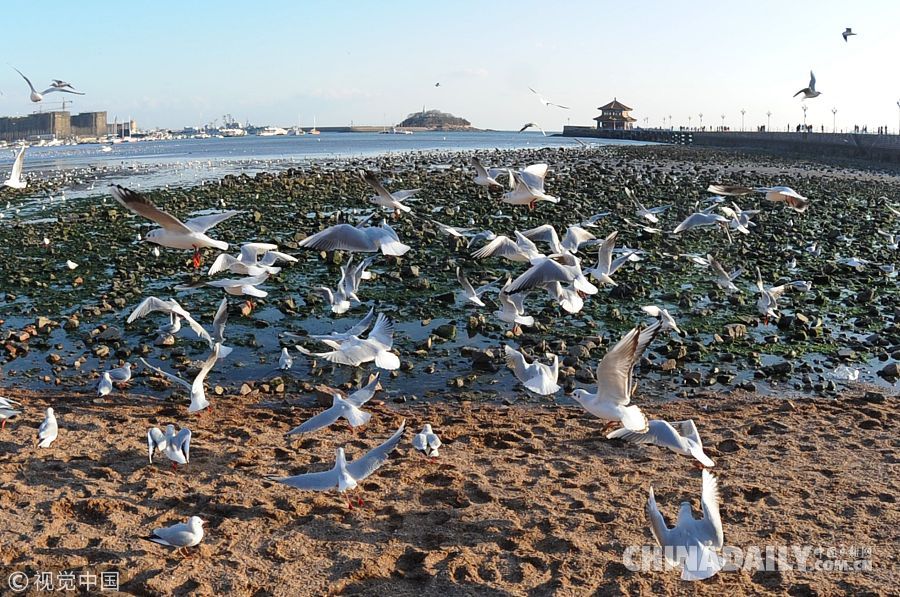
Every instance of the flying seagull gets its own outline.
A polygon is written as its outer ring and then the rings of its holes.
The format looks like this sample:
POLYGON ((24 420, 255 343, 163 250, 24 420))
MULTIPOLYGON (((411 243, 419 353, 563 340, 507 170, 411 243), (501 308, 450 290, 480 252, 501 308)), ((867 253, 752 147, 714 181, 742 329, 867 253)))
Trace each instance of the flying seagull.
POLYGON ((205 234, 209 229, 239 213, 238 211, 230 211, 193 218, 183 222, 159 208, 142 194, 118 185, 112 185, 111 193, 115 200, 131 211, 160 225, 162 227, 150 231, 143 237, 146 241, 170 248, 194 250, 193 262, 196 268, 200 266, 200 248, 206 247, 227 250, 229 246, 227 242, 215 240, 205 234))
POLYGON ((332 406, 328 409, 314 416, 288 432, 287 436, 309 433, 330 426, 341 418, 345 419, 352 429, 365 424, 371 419, 371 414, 360 408, 374 396, 379 386, 379 374, 376 373, 368 384, 346 397, 342 396, 338 390, 330 389, 333 401, 332 406))
POLYGON ((552 395, 559 391, 560 387, 557 383, 559 367, 558 355, 550 354, 545 355, 551 360, 551 365, 546 365, 535 360, 528 364, 524 355, 507 344, 504 348, 507 365, 526 389, 538 395, 552 395))
POLYGON ((380 227, 373 226, 357 227, 347 224, 337 224, 303 239, 297 246, 323 251, 330 251, 341 250, 351 252, 376 252, 380 250, 383 255, 400 256, 409 251, 410 247, 400 242, 396 232, 384 220, 380 227))
POLYGON ((537 128, 541 132, 543 136, 547 136, 546 132, 543 129, 539 124, 532 122, 523 125, 519 130, 520 133, 530 128, 537 128))
POLYGON ((190 403, 188 411, 191 413, 198 412, 210 406, 210 404, 205 394, 204 383, 206 377, 220 357, 220 344, 216 343, 210 355, 204 363, 191 384, 177 376, 166 372, 150 365, 142 357, 140 360, 144 366, 154 371, 170 380, 170 381, 183 386, 190 391, 190 403))
POLYGON ((360 173, 361 178, 372 187, 377 194, 370 198, 370 202, 376 205, 389 209, 393 209, 395 218, 399 216, 400 212, 410 213, 412 209, 402 202, 415 195, 420 189, 413 189, 401 190, 393 192, 388 191, 375 175, 374 173, 366 171, 360 173))
POLYGON ((677 422, 671 424, 663 420, 650 420, 647 433, 636 433, 623 428, 612 431, 606 437, 610 439, 621 439, 628 442, 639 444, 652 444, 666 448, 678 454, 695 458, 699 467, 713 467, 714 463, 703 451, 702 443, 693 420, 677 422))
POLYGON ((536 95, 541 103, 546 106, 553 106, 558 107, 564 109, 570 109, 569 107, 551 102, 542 97, 537 91, 530 87, 529 86, 530 91, 536 95))
POLYGON ((857 35, 857 34, 851 31, 853 30, 849 27, 847 27, 843 33, 842 31, 842 36, 845 42, 849 41, 847 37, 857 35))
POLYGON ((793 97, 796 97, 802 93, 804 97, 801 99, 807 99, 814 98, 820 95, 821 93, 815 89, 816 80, 815 76, 811 70, 810 73, 810 79, 809 86, 797 92, 793 97))
POLYGON ((35 103, 41 102, 43 100, 43 96, 52 92, 64 92, 79 95, 84 95, 84 93, 60 87, 52 86, 39 93, 35 89, 29 79, 20 71, 14 67, 13 67, 27 83, 30 89, 30 100, 35 103))
POLYGON ((22 174, 24 162, 25 145, 22 145, 14 160, 8 179, 2 183, 3 185, 15 189, 24 189, 27 185, 26 181, 22 180, 22 174))

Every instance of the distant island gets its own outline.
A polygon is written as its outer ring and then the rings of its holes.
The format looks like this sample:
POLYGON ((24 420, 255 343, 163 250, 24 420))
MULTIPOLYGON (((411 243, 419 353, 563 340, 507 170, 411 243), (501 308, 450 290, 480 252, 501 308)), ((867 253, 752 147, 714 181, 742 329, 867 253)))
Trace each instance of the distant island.
POLYGON ((440 130, 464 130, 471 129, 471 123, 463 118, 457 117, 451 114, 442 112, 438 110, 429 110, 427 111, 422 111, 411 114, 398 125, 402 128, 410 128, 440 130))

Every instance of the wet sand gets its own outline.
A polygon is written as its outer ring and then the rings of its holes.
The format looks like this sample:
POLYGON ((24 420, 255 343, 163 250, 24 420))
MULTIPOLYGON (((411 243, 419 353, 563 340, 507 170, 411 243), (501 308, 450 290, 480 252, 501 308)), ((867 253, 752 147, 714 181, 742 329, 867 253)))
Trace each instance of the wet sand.
POLYGON ((117 392, 103 400, 74 393, 15 394, 28 408, 0 434, 0 566, 3 571, 61 569, 120 570, 122 590, 131 594, 233 594, 552 595, 613 594, 790 595, 891 594, 898 582, 898 428, 894 398, 874 392, 828 398, 763 397, 742 392, 666 402, 648 399, 640 389, 636 401, 651 417, 696 420, 720 482, 725 544, 739 546, 792 545, 873 547, 871 572, 724 572, 703 583, 682 583, 676 571, 632 572, 622 563, 626 547, 654 544, 644 510, 650 483, 669 523, 683 499, 699 507, 700 474, 687 459, 655 447, 640 447, 602 439, 600 425, 574 406, 506 406, 465 402, 408 406, 376 404, 372 421, 355 437, 343 424, 289 444, 283 433, 319 409, 311 395, 286 395, 274 402, 256 395, 213 398, 214 411, 188 420, 184 404, 117 392), (346 446, 350 458, 386 439, 405 417, 406 437, 385 466, 361 484, 365 506, 350 510, 337 495, 306 493, 268 481, 266 477, 330 468, 336 446, 346 446), (147 426, 185 423, 194 431, 190 464, 174 473, 166 460, 148 465, 145 437, 147 426), (179 522, 196 513, 209 521, 205 539, 187 560, 141 538, 154 528, 179 522), (437 463, 431 463, 410 447, 411 436, 429 421, 446 444, 437 463), (56 408, 61 434, 50 449, 34 450, 31 443, 48 404, 56 408))

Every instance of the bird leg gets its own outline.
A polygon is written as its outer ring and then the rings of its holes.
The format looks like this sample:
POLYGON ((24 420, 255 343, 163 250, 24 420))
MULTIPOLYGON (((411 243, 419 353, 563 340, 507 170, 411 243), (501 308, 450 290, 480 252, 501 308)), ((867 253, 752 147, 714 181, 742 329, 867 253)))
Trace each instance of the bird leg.
POLYGON ((177 463, 173 462, 172 461, 171 466, 173 472, 177 472, 177 463))
POLYGON ((4 418, 0 424, 0 430, 5 429, 6 419, 4 418))
POLYGON ((201 258, 201 254, 199 249, 196 245, 192 245, 194 248, 194 252, 192 260, 195 269, 199 269, 202 262, 201 258))
POLYGON ((528 207, 529 211, 533 210, 535 207, 536 200, 531 200, 528 205, 528 207))
POLYGON ((701 471, 705 469, 704 465, 697 461, 695 461, 692 463, 694 467, 701 471))
POLYGON ((350 511, 354 510, 352 502, 349 496, 347 498, 347 506, 350 511))
POLYGON ((253 309, 255 305, 254 304, 251 299, 246 299, 245 304, 247 308, 247 313, 249 314, 253 309))
POLYGON ((515 336, 519 336, 522 334, 522 330, 520 325, 518 324, 514 324, 512 331, 513 335, 515 336))
POLYGON ((356 495, 357 505, 359 507, 363 507, 365 504, 361 497, 361 489, 357 488, 358 490, 357 497, 356 495))
POLYGON ((606 434, 610 429, 616 425, 616 421, 608 421, 604 426, 601 432, 602 434, 606 434))

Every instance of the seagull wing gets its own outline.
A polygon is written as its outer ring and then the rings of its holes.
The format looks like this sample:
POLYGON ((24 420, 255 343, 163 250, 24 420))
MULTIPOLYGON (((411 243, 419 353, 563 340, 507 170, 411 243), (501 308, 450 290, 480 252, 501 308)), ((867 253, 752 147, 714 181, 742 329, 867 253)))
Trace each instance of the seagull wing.
POLYGON ((224 221, 240 213, 241 212, 232 210, 226 212, 196 217, 190 219, 185 222, 185 225, 193 231, 199 233, 204 233, 211 228, 224 221))
POLYGON ((402 437, 405 427, 405 419, 396 432, 385 442, 354 461, 347 463, 346 467, 347 471, 355 480, 359 481, 366 478, 374 472, 386 462, 391 451, 395 449, 402 437))
POLYGON ((470 164, 475 168, 477 176, 485 178, 490 178, 487 171, 478 158, 473 155, 470 159, 470 164))
POLYGON ((608 401, 623 406, 629 404, 631 395, 632 371, 636 358, 640 337, 640 327, 635 327, 607 352, 597 365, 596 376, 598 388, 597 396, 599 401, 608 401))
POLYGON ((701 507, 704 515, 704 519, 695 523, 703 533, 699 538, 704 542, 709 541, 715 547, 721 547, 723 543, 723 532, 719 509, 719 496, 717 478, 704 468, 702 475, 701 507))
POLYGON ((166 445, 166 441, 164 433, 159 428, 153 427, 148 430, 147 438, 148 442, 148 450, 149 462, 152 463, 152 459, 155 449, 164 450, 166 445))
POLYGON ((314 249, 328 251, 341 250, 369 252, 377 250, 377 246, 365 231, 365 229, 357 228, 348 224, 339 224, 321 231, 306 238, 299 243, 299 247, 306 247, 314 249))
POLYGON ((810 79, 809 88, 811 91, 815 91, 816 78, 813 72, 814 71, 810 71, 810 79))
POLYGON ((367 330, 371 324, 374 317, 375 317, 374 308, 370 308, 370 309, 366 316, 353 326, 346 332, 346 335, 351 336, 359 336, 367 330))
POLYGON ((20 181, 23 172, 24 160, 25 146, 23 145, 17 154, 11 169, 11 172, 9 178, 13 181, 20 181))
POLYGON ((31 91, 36 94, 36 91, 29 79, 20 71, 17 68, 13 67, 22 77, 26 82, 29 86, 31 91))
POLYGON ((338 421, 341 415, 341 409, 338 407, 336 399, 332 407, 315 415, 300 425, 289 431, 286 435, 293 435, 310 433, 329 426, 338 421))
POLYGON ((552 253, 561 253, 562 249, 559 237, 554 227, 550 224, 545 224, 523 232, 521 234, 533 242, 546 242, 550 244, 552 253))
POLYGON ((511 295, 523 291, 555 282, 568 282, 573 279, 573 275, 569 269, 553 260, 545 258, 514 280, 507 289, 507 293, 511 295))
POLYGON ((670 536, 672 532, 667 526, 664 519, 657 506, 653 490, 651 485, 646 511, 650 522, 652 533, 660 546, 665 546, 669 544, 670 536))
POLYGON ((377 390, 379 381, 380 373, 376 373, 368 383, 348 396, 345 400, 352 405, 358 408, 370 400, 375 394, 377 390))
POLYGON ((273 480, 298 489, 312 491, 325 491, 338 488, 338 472, 335 468, 330 470, 312 473, 307 473, 289 477, 277 478, 273 478, 273 480))
POLYGON ((174 442, 174 447, 183 454, 186 462, 189 462, 190 443, 192 434, 188 428, 183 428, 175 435, 174 442))
POLYGON ((457 280, 460 285, 467 296, 477 298, 477 294, 475 290, 462 271, 458 266, 456 269, 456 274, 457 280))
POLYGON ((524 356, 521 352, 514 349, 508 345, 504 346, 506 361, 507 365, 514 373, 517 379, 523 382, 527 381, 527 370, 529 365, 526 361, 524 356))
POLYGON ((157 223, 165 229, 175 233, 188 234, 194 231, 175 217, 161 210, 142 194, 115 184, 111 189, 111 193, 115 200, 128 209, 139 215, 157 223))
POLYGON ((76 91, 71 89, 67 89, 60 87, 51 87, 41 92, 42 95, 45 95, 49 93, 56 92, 61 92, 73 94, 78 95, 85 95, 85 93, 76 91))
POLYGON ((181 385, 189 390, 191 389, 191 384, 179 377, 173 374, 169 373, 151 365, 145 361, 141 356, 139 359, 144 366, 163 376, 172 382, 181 385))
POLYGON ((215 342, 224 342, 224 330, 228 317, 228 313, 227 309, 228 305, 227 297, 223 298, 217 310, 213 320, 213 332, 212 336, 215 342))
POLYGON ((389 202, 395 201, 396 199, 383 185, 375 176, 372 172, 366 172, 362 174, 362 179, 373 188, 378 195, 389 202))
POLYGON ((476 259, 481 259, 493 256, 504 258, 514 258, 523 256, 521 248, 512 240, 508 236, 500 235, 476 251, 472 252, 472 257, 476 259))
POLYGON ((394 325, 391 319, 380 312, 377 317, 374 325, 368 335, 368 340, 373 340, 388 348, 392 346, 393 341, 394 325))

